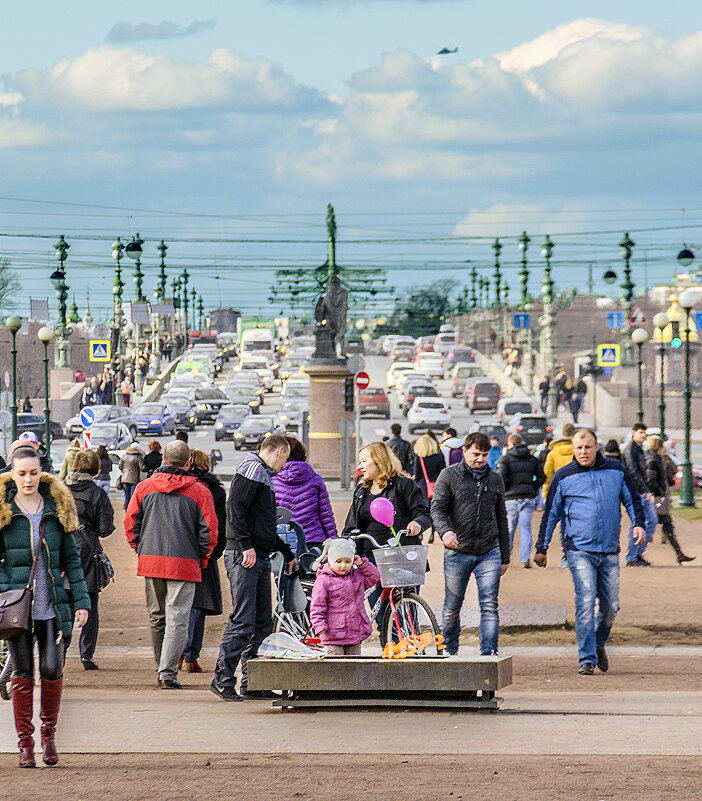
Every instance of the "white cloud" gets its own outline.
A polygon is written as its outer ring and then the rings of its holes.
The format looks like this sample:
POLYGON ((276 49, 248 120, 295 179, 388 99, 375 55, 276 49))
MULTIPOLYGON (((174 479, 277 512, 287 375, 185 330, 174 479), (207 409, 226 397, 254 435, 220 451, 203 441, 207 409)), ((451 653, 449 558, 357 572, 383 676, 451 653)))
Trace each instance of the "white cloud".
POLYGON ((216 18, 207 20, 195 20, 184 27, 170 20, 163 20, 159 24, 143 23, 133 24, 126 22, 120 22, 113 26, 108 33, 106 40, 117 43, 124 43, 148 40, 161 40, 193 36, 201 32, 214 29, 217 24, 216 18))
POLYGON ((7 92, 3 93, 0 93, 0 106, 8 107, 13 106, 17 106, 21 104, 23 100, 23 95, 19 92, 7 92))
POLYGON ((16 117, 0 118, 0 149, 30 148, 36 146, 43 145, 55 138, 45 126, 22 120, 16 117))

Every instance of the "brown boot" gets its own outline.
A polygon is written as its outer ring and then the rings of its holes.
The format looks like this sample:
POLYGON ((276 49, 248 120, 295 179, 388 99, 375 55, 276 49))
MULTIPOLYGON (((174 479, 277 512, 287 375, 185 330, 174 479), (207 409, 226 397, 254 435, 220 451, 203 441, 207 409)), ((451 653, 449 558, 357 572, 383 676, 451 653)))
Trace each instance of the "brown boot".
POLYGON ((19 767, 32 768, 36 767, 33 734, 35 730, 32 722, 33 714, 33 694, 34 682, 33 678, 16 678, 11 678, 12 698, 16 729, 18 734, 19 758, 19 767))
POLYGON ((43 756, 43 760, 46 765, 54 765, 58 763, 58 754, 56 750, 54 739, 62 692, 63 678, 52 680, 41 678, 41 694, 40 717, 42 722, 41 731, 41 737, 43 756))
POLYGON ((184 672, 191 673, 202 673, 203 671, 197 660, 193 662, 183 662, 183 668, 184 672))

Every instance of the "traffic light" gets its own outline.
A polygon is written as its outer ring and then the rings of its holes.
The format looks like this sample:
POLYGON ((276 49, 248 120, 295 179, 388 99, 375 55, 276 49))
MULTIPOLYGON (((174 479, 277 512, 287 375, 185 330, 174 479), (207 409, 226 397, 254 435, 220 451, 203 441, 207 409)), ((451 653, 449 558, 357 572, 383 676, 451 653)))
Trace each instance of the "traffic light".
POLYGON ((346 377, 344 381, 344 411, 350 412, 354 411, 354 398, 355 390, 353 377, 346 377))
POLYGON ((682 346, 682 340, 680 337, 680 323, 677 321, 672 321, 671 324, 672 330, 672 334, 670 343, 672 348, 676 350, 682 346))

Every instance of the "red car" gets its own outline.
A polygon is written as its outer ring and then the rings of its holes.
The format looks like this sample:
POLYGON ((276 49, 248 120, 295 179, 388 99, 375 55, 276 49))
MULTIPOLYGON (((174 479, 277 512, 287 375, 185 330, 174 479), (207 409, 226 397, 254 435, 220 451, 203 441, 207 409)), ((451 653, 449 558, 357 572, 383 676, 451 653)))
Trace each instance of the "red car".
POLYGON ((369 387, 360 392, 360 416, 378 416, 386 419, 390 419, 390 401, 384 389, 380 388, 369 387))

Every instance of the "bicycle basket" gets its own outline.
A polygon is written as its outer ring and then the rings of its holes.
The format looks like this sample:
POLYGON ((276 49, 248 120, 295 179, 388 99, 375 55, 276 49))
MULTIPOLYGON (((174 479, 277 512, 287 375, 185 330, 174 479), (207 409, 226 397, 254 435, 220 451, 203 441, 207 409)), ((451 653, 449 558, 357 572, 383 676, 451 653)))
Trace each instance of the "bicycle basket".
POLYGON ((403 587, 423 585, 425 578, 428 550, 428 545, 406 545, 401 547, 392 547, 372 550, 374 557, 381 576, 381 586, 386 587, 403 587))

